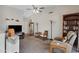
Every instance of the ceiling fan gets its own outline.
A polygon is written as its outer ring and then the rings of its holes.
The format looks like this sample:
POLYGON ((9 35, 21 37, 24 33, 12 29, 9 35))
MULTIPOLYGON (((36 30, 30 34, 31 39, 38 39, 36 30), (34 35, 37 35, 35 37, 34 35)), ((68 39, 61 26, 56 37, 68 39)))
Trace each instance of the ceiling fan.
POLYGON ((34 14, 35 13, 39 13, 42 12, 43 9, 45 9, 45 7, 37 7, 34 5, 32 5, 32 9, 30 8, 25 9, 28 10, 32 10, 34 14))

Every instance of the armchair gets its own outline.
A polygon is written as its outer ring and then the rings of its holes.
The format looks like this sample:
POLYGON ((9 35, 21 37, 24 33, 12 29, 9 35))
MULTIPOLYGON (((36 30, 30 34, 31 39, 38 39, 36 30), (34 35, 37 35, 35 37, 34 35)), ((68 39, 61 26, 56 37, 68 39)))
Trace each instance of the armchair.
POLYGON ((50 52, 52 52, 52 47, 54 49, 55 48, 59 48, 63 50, 64 50, 64 52, 69 53, 72 51, 73 45, 75 40, 77 36, 75 32, 71 31, 69 32, 68 33, 66 37, 65 37, 63 41, 53 40, 50 44, 50 52), (65 49, 63 49, 63 48, 64 48, 65 49))
POLYGON ((43 34, 39 36, 44 40, 48 39, 48 31, 46 29, 43 34))
POLYGON ((36 38, 39 38, 42 33, 40 32, 36 32, 35 35, 36 38))

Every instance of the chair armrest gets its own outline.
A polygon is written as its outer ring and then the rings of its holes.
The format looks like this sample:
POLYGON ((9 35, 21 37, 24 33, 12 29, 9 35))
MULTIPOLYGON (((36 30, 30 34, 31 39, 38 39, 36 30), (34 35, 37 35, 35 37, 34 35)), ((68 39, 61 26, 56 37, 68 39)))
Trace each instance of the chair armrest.
POLYGON ((71 53, 72 49, 72 46, 70 44, 66 43, 64 43, 66 46, 66 53, 71 53))

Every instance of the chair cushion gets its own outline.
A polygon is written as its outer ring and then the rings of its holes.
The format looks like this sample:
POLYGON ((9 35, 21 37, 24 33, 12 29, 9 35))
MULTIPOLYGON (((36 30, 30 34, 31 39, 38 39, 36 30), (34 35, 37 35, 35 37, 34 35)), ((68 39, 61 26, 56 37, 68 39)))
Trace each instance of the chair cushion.
POLYGON ((65 41, 68 43, 69 43, 71 39, 74 35, 73 35, 67 40, 65 41))

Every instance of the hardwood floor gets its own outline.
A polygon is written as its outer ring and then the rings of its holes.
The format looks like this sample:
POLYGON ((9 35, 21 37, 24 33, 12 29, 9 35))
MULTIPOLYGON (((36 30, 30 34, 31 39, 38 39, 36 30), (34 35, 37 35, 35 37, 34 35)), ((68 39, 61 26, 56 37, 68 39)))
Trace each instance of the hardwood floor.
POLYGON ((47 41, 44 41, 38 38, 36 38, 33 36, 25 36, 25 39, 20 40, 20 53, 48 53, 48 51, 49 47, 47 43, 49 43, 49 41, 45 40, 47 41))

